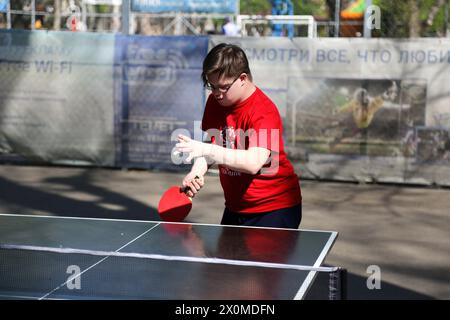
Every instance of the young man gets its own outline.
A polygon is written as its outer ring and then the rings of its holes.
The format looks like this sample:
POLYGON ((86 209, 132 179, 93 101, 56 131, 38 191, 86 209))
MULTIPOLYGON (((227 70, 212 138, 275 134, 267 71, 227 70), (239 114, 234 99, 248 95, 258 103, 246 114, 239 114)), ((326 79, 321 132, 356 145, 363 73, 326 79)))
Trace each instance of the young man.
POLYGON ((203 187, 203 179, 195 179, 204 175, 212 164, 218 165, 225 198, 225 209, 221 223, 227 225, 243 225, 285 228, 298 228, 301 220, 301 192, 298 178, 285 153, 282 138, 282 122, 276 106, 260 89, 253 84, 248 62, 245 52, 239 46, 222 43, 213 48, 204 59, 202 77, 205 87, 212 91, 207 100, 202 122, 202 130, 207 132, 212 143, 203 143, 182 135, 178 135, 177 151, 189 154, 187 161, 194 159, 194 163, 189 174, 183 179, 183 185, 190 188, 188 195, 192 197, 203 187))

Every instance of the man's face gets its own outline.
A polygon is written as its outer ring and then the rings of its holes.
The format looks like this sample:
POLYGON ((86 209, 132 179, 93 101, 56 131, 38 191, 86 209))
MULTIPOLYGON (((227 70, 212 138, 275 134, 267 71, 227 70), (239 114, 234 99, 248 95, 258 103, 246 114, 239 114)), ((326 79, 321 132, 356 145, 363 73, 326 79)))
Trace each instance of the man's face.
POLYGON ((224 78, 226 77, 219 78, 218 72, 207 76, 208 83, 207 87, 212 93, 218 102, 220 104, 224 106, 230 106, 240 102, 243 91, 242 87, 243 83, 243 77, 245 77, 245 74, 241 74, 238 78, 224 78))

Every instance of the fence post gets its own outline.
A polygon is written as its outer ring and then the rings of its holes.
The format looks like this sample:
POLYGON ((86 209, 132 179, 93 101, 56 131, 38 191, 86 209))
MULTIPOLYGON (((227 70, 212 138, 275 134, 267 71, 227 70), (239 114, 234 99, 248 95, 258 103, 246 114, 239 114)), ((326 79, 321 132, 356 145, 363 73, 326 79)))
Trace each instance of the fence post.
POLYGON ((130 33, 130 26, 129 28, 130 20, 129 21, 130 13, 130 0, 122 0, 122 4, 121 21, 122 25, 121 30, 122 28, 122 34, 127 35, 131 34, 130 33))
POLYGON ((6 13, 7 25, 7 29, 11 29, 12 28, 11 19, 11 8, 10 1, 7 1, 6 8, 6 13))
POLYGON ((36 4, 35 0, 32 0, 31 3, 31 19, 30 28, 31 30, 35 30, 36 18, 36 4))
POLYGON ((447 37, 449 36, 449 26, 448 22, 449 16, 449 0, 447 0, 445 6, 445 15, 444 28, 445 28, 444 32, 444 36, 447 37))
POLYGON ((371 38, 371 30, 367 23, 368 17, 368 13, 367 9, 371 7, 372 3, 372 0, 366 0, 366 6, 364 14, 364 17, 363 24, 364 22, 363 31, 364 38, 371 38))
POLYGON ((340 9, 341 5, 340 4, 340 0, 336 0, 335 7, 335 24, 334 37, 339 37, 340 21, 340 9))

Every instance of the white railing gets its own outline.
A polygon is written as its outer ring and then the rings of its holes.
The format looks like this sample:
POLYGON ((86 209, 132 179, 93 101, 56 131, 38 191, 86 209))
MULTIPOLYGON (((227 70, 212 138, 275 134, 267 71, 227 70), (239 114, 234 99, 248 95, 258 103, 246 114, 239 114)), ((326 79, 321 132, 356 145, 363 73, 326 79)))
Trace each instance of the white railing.
POLYGON ((272 24, 281 24, 304 25, 308 25, 308 38, 313 38, 317 37, 317 24, 313 16, 307 15, 237 15, 237 24, 240 26, 242 35, 247 36, 246 25, 265 24, 269 25, 272 24))

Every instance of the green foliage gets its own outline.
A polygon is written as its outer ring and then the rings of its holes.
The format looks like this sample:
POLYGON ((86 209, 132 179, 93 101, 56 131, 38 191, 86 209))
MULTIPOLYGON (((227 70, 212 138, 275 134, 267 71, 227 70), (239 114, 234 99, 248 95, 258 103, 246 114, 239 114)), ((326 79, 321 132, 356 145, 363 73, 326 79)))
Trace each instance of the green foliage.
POLYGON ((319 16, 323 17, 328 15, 328 7, 325 0, 292 0, 294 7, 294 14, 299 15, 310 15, 319 16))
MULTIPOLYGON (((379 6, 381 10, 381 30, 373 30, 373 36, 378 37, 390 37, 394 38, 409 37, 410 33, 411 23, 415 23, 419 28, 421 36, 437 36, 442 35, 445 25, 445 6, 441 6, 434 17, 432 24, 428 25, 427 21, 431 11, 438 2, 438 0, 400 0, 395 1, 391 0, 372 0, 372 4, 379 6), (411 6, 411 1, 414 1, 418 9, 418 21, 411 21, 413 14, 411 6)), ((329 7, 333 1, 321 0, 292 0, 294 7, 294 14, 301 15, 313 15, 317 17, 329 17, 331 11, 329 7)), ((271 10, 271 0, 240 0, 240 9, 242 14, 270 14, 271 10)), ((342 9, 353 1, 351 0, 347 1, 341 0, 342 9)), ((329 18, 333 21, 333 16, 329 18)))
MULTIPOLYGON (((410 1, 375 0, 374 0, 373 0, 373 4, 379 6, 381 10, 381 30, 375 32, 376 35, 383 37, 410 37, 410 29, 409 31, 412 15, 412 10, 410 5, 410 1)), ((418 13, 419 21, 416 22, 420 27, 420 32, 421 36, 437 36, 442 33, 445 25, 445 6, 440 7, 430 27, 427 22, 428 18, 433 7, 437 2, 437 0, 415 0, 419 12, 418 13)))
POLYGON ((240 0, 240 14, 256 15, 256 14, 260 15, 264 15, 271 14, 271 8, 272 8, 270 0, 240 0))
POLYGON ((94 6, 96 7, 96 12, 101 13, 109 13, 111 10, 111 6, 107 5, 98 5, 94 6))
MULTIPOLYGON (((322 16, 326 14, 328 8, 324 0, 292 0, 294 8, 294 14, 299 15, 320 15, 322 16)), ((271 10, 272 6, 270 0, 240 0, 240 10, 241 14, 271 14, 271 10)))
POLYGON ((374 36, 383 37, 408 37, 409 31, 409 26, 410 12, 407 0, 406 1, 373 0, 373 4, 380 7, 381 15, 381 30, 374 30, 373 33, 374 36))

